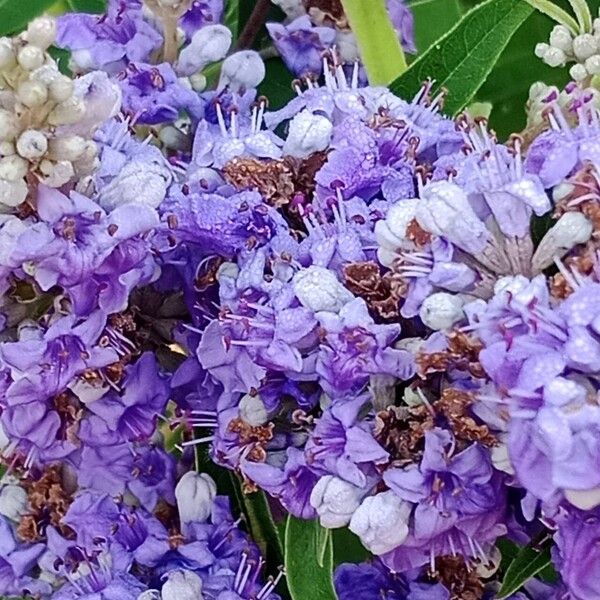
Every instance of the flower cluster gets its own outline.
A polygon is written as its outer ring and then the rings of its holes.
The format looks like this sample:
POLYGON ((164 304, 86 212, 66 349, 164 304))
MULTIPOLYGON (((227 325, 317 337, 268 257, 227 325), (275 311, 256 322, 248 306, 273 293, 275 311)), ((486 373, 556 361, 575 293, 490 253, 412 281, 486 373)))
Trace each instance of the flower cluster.
MULTIPOLYGON (((257 91, 266 69, 258 51, 231 51, 232 33, 223 25, 221 1, 111 0, 104 15, 69 14, 58 19, 55 43, 70 51, 75 80, 62 75, 46 51, 56 34, 53 20, 43 19, 0 47, 7 89, 6 124, 25 123, 0 145, 6 170, 8 205, 0 217, 0 437, 4 470, 0 492, 0 594, 33 594, 43 598, 105 600, 274 600, 282 573, 271 572, 207 474, 197 472, 205 453, 219 466, 235 472, 246 494, 263 489, 276 507, 330 529, 348 527, 374 558, 370 563, 340 565, 334 578, 339 598, 491 599, 498 590, 499 538, 523 544, 552 538, 560 582, 531 581, 513 600, 571 597, 576 600, 599 599, 600 421, 598 378, 600 371, 600 116, 595 93, 572 83, 562 93, 548 87, 532 99, 532 128, 502 145, 483 120, 442 115, 444 96, 427 81, 414 99, 400 99, 384 87, 366 86, 339 2, 278 2, 291 21, 268 26, 276 48, 296 75, 294 98, 274 111, 257 91), (27 156, 22 138, 31 131, 45 140, 39 156, 27 156), (67 160, 69 177, 56 180, 43 170, 67 160), (68 123, 49 122, 70 105, 68 123)), ((387 1, 404 46, 412 44, 411 16, 402 1, 387 1)))

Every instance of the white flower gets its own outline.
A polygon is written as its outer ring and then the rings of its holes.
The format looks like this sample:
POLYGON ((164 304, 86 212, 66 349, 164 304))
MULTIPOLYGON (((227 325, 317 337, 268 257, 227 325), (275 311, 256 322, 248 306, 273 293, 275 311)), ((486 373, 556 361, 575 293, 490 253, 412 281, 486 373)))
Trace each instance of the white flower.
POLYGON ((191 571, 183 570, 176 570, 168 573, 167 579, 162 588, 162 600, 204 600, 204 596, 202 593, 202 580, 197 574, 191 571))
POLYGON ((464 317, 463 307, 464 303, 460 296, 443 292, 439 292, 429 295, 423 302, 419 311, 419 315, 423 323, 432 330, 447 330, 464 317))
POLYGON ((307 157, 315 152, 325 150, 329 145, 333 130, 333 125, 327 117, 320 115, 316 115, 305 109, 293 117, 289 125, 288 135, 283 147, 284 154, 299 158, 307 157))
POLYGON ((360 504, 364 491, 360 488, 346 481, 330 475, 326 475, 319 480, 313 489, 310 498, 310 502, 319 515, 321 525, 326 528, 338 528, 347 525, 360 504))
POLYGON ((175 496, 182 526, 182 530, 185 534, 186 525, 191 522, 205 522, 211 514, 214 499, 217 493, 216 484, 210 476, 204 473, 199 473, 192 471, 188 471, 180 480, 175 489, 175 496))
POLYGON ((387 491, 366 498, 352 516, 349 527, 361 540, 364 546, 375 555, 381 555, 401 545, 409 534, 408 522, 412 508, 412 504, 402 501, 393 491, 387 491))
POLYGON ((339 281, 333 272, 323 267, 313 265, 297 272, 292 281, 294 292, 301 304, 314 312, 327 311, 336 313, 347 303, 355 298, 339 281))

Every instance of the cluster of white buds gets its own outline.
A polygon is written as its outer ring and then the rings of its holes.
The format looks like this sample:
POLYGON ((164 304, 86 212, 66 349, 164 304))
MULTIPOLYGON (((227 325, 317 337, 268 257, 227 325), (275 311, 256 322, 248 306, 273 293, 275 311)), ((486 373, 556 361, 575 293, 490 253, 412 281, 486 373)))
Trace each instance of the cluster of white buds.
POLYGON ((563 67, 573 62, 569 72, 571 77, 578 82, 594 76, 600 74, 600 18, 595 18, 589 31, 582 28, 577 32, 562 24, 555 25, 550 35, 549 43, 538 43, 535 48, 535 54, 551 67, 563 67))
POLYGON ((84 98, 73 80, 60 72, 56 63, 47 51, 54 41, 56 32, 55 20, 48 17, 40 17, 31 22, 26 31, 13 38, 0 38, 0 205, 16 207, 27 199, 29 184, 38 181, 52 187, 59 187, 82 175, 88 174, 95 164, 96 147, 91 138, 93 127, 89 128, 89 116, 84 98))

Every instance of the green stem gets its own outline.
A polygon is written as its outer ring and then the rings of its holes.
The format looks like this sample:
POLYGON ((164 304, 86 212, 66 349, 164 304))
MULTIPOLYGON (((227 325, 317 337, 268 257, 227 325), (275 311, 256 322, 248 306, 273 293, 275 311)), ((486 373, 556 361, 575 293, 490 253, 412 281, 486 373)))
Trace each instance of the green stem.
POLYGON ((389 18, 386 7, 385 0, 341 0, 351 28, 356 38, 362 61, 365 67, 370 85, 386 85, 390 83, 406 71, 407 67, 406 59, 397 35, 389 18))
POLYGON ((545 14, 558 23, 568 28, 573 35, 578 35, 580 31, 580 26, 578 22, 565 11, 551 1, 549 0, 526 0, 527 3, 537 10, 545 14))

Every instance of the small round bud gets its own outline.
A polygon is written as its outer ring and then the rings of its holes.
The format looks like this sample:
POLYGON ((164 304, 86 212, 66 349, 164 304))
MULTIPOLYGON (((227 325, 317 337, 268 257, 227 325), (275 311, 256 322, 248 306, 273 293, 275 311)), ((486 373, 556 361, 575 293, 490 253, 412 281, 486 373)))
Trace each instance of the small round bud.
POLYGON ((268 414, 265 406, 259 395, 246 394, 241 400, 239 405, 240 417, 247 423, 252 426, 262 426, 268 421, 268 414))
POLYGON ((25 159, 15 154, 10 156, 6 156, 0 160, 0 178, 10 181, 17 181, 24 178, 28 172, 29 164, 25 159))
POLYGON ((14 143, 6 141, 2 141, 1 143, 0 141, 0 156, 6 157, 7 156, 11 156, 15 154, 16 154, 16 149, 14 143))
POLYGON ((49 155, 52 159, 59 160, 73 161, 77 160, 82 156, 86 149, 86 140, 80 136, 74 135, 51 139, 49 143, 49 155))
POLYGON ((18 86, 17 93, 17 97, 23 104, 29 108, 41 107, 48 100, 48 90, 41 82, 28 80, 23 82, 18 86))
POLYGON ((584 65, 577 63, 572 66, 569 71, 570 76, 576 81, 581 81, 587 77, 588 73, 584 65))
POLYGON ((206 89, 207 84, 207 80, 205 76, 201 73, 196 73, 191 75, 189 79, 193 90, 200 93, 206 89))
POLYGON ((340 283, 333 271, 317 265, 313 265, 297 272, 293 278, 292 283, 295 295, 303 306, 315 312, 325 311, 337 313, 346 304, 354 298, 347 288, 340 283))
POLYGON ((337 528, 346 526, 359 506, 362 498, 365 493, 362 489, 337 477, 327 475, 321 477, 313 489, 310 498, 310 503, 316 510, 319 516, 321 525, 326 528, 337 528))
POLYGON ((205 597, 202 593, 202 579, 193 571, 183 570, 174 570, 167 573, 167 579, 162 588, 162 600, 204 600, 205 597))
POLYGON ((55 78, 55 80, 50 83, 49 88, 49 94, 52 99, 57 102, 65 102, 73 95, 73 83, 71 79, 61 74, 55 78))
POLYGON ((571 53, 573 48, 573 38, 568 28, 562 25, 556 25, 553 29, 550 35, 550 45, 561 50, 566 53, 571 53))
POLYGON ((549 44, 545 43, 537 43, 534 50, 535 55, 539 58, 545 59, 544 58, 546 53, 550 48, 549 44))
POLYGON ((162 600, 161 592, 155 589, 151 589, 143 592, 137 597, 137 600, 162 600))
POLYGON ((12 43, 9 38, 4 37, 0 39, 0 71, 6 71, 12 69, 16 64, 16 58, 12 43))
POLYGON ((45 58, 43 50, 36 46, 29 44, 19 50, 17 58, 19 64, 25 71, 32 71, 42 66, 44 62, 45 58))
POLYGON ((19 132, 19 127, 15 114, 4 109, 0 109, 0 140, 5 141, 11 141, 15 139, 19 132))
POLYGON ((31 22, 27 28, 26 37, 28 42, 44 50, 50 47, 54 41, 56 36, 56 23, 54 19, 50 17, 38 17, 31 22))
POLYGON ((585 66, 586 70, 589 74, 594 75, 600 74, 600 55, 596 54, 585 60, 585 66))
POLYGON ((26 490, 19 485, 15 484, 4 485, 0 490, 0 514, 13 521, 18 522, 23 514, 27 512, 28 506, 28 498, 26 490))
POLYGON ((223 59, 226 55, 231 45, 232 39, 231 31, 225 26, 219 24, 204 27, 194 34, 189 45, 181 51, 177 65, 177 71, 180 75, 184 75, 188 76, 199 71, 209 64, 223 59))
POLYGON ((235 53, 226 58, 223 62, 219 84, 219 90, 227 87, 234 92, 255 88, 263 81, 266 73, 264 62, 257 52, 250 50, 244 50, 235 53))
POLYGON ((24 180, 12 181, 8 181, 0 178, 0 204, 12 207, 15 207, 21 204, 27 198, 28 190, 26 182, 24 180))
POLYGON ((584 33, 576 37, 573 41, 573 52, 579 61, 583 61, 593 55, 598 51, 598 43, 594 36, 588 33, 584 33))
POLYGON ((543 57, 545 63, 552 67, 561 67, 565 65, 567 60, 567 56, 562 50, 553 47, 549 47, 543 57))
POLYGON ((68 161, 61 161, 55 162, 45 159, 40 164, 40 171, 46 175, 43 180, 43 181, 47 186, 57 188, 71 181, 75 173, 74 168, 72 163, 68 161))
POLYGON ((333 125, 327 117, 314 114, 308 110, 304 109, 293 117, 289 125, 288 135, 285 142, 283 149, 284 154, 298 158, 303 158, 307 157, 315 152, 325 150, 329 145, 333 131, 333 125))
POLYGON ((420 310, 419 315, 424 324, 431 329, 436 330, 445 330, 450 329, 453 325, 464 317, 463 308, 463 301, 459 296, 443 292, 439 292, 431 295, 424 300, 420 310))
POLYGON ((21 156, 30 160, 34 160, 42 157, 46 152, 48 148, 48 141, 45 135, 39 131, 30 129, 23 132, 19 137, 16 145, 17 151, 21 156))
POLYGON ((198 473, 194 471, 190 471, 185 473, 178 483, 175 489, 175 496, 182 526, 182 530, 185 534, 187 524, 194 522, 204 522, 210 517, 212 510, 213 502, 217 492, 215 483, 211 477, 204 473, 198 473))
POLYGON ((71 125, 80 121, 85 114, 85 104, 83 100, 72 97, 56 106, 49 115, 47 120, 50 125, 71 125))

